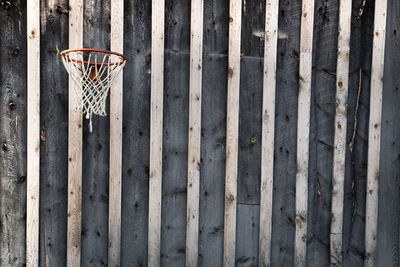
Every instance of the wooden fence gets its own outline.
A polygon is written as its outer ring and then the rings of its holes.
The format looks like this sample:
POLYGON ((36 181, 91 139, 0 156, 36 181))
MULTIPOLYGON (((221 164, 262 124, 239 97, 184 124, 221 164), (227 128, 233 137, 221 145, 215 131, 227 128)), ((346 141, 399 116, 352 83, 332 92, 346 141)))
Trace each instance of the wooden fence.
POLYGON ((400 53, 399 28, 400 4, 395 1, 335 0, 229 0, 167 0, 137 1, 30 0, 24 1, 1 1, 0 26, 6 33, 1 38, 1 137, 2 147, 0 220, 1 250, 0 265, 5 266, 87 266, 236 266, 399 266, 399 188, 400 166, 398 117, 400 53), (94 133, 90 135, 81 114, 73 110, 74 104, 73 86, 58 57, 60 49, 89 47, 109 49, 126 54, 130 61, 111 89, 108 118, 94 118, 94 133))

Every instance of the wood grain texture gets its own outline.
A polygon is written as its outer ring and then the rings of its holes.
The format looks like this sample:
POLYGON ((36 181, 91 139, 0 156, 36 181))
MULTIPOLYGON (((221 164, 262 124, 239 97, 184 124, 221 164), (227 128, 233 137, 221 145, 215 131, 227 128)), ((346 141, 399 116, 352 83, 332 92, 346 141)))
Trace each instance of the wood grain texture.
MULTIPOLYGON (((110 170, 109 209, 109 217, 108 266, 120 266, 121 234, 121 202, 122 184, 121 180, 122 176, 122 131, 123 97, 123 73, 121 72, 112 85, 110 93, 110 170)), ((111 3, 111 50, 116 52, 123 53, 123 28, 124 4, 123 0, 113 0, 111 3)))
POLYGON ((29 1, 27 4, 27 59, 27 115, 27 181, 27 207, 26 240, 26 266, 38 266, 39 262, 39 209, 40 165, 40 5, 38 0, 36 1, 29 1))
POLYGON ((306 266, 306 261, 307 227, 308 211, 307 207, 308 201, 309 148, 311 93, 312 65, 312 55, 314 19, 314 0, 303 0, 302 9, 301 25, 300 48, 299 79, 298 113, 297 152, 296 194, 296 220, 295 253, 294 266, 306 266))
POLYGON ((163 184, 162 194, 163 194, 162 210, 161 241, 161 266, 183 266, 185 263, 185 244, 186 222, 187 202, 188 146, 189 124, 189 96, 190 52, 190 1, 180 0, 168 0, 166 3, 165 18, 166 16, 165 38, 164 107, 163 115, 164 119, 163 140, 163 180, 169 182, 163 184))
POLYGON ((375 266, 376 255, 378 212, 379 169, 380 157, 380 152, 382 104, 384 64, 385 41, 386 31, 387 9, 387 0, 376 1, 375 9, 374 36, 371 69, 371 85, 370 106, 369 125, 368 148, 368 161, 367 184, 366 210, 365 233, 365 243, 366 257, 364 262, 364 266, 375 266))
POLYGON ((41 1, 41 82, 41 95, 40 99, 41 111, 40 121, 41 126, 40 169, 40 256, 39 261, 41 266, 46 263, 50 266, 66 266, 67 238, 67 206, 68 166, 68 74, 63 65, 58 52, 68 48, 68 13, 57 12, 58 8, 68 8, 68 0, 58 1, 41 1))
POLYGON ((384 81, 382 105, 382 129, 379 194, 379 208, 377 245, 376 266, 394 266, 399 264, 399 244, 400 208, 398 204, 400 200, 399 184, 400 170, 399 144, 400 124, 398 122, 400 111, 400 105, 398 105, 400 98, 399 90, 400 86, 400 76, 397 74, 400 67, 400 46, 398 30, 400 26, 400 2, 396 1, 388 1, 386 30, 385 55, 384 81))
MULTIPOLYGON (((82 204, 82 113, 74 111, 76 100, 74 90, 75 85, 71 77, 69 79, 69 115, 68 138, 68 210, 67 233, 67 266, 80 266, 81 262, 81 220, 82 216, 81 212, 82 204)), ((81 48, 83 44, 83 4, 82 0, 71 0, 69 3, 70 8, 69 13, 69 48, 81 48)))
POLYGON ((226 115, 227 101, 226 97, 227 87, 227 79, 220 77, 227 77, 228 65, 227 49, 228 45, 229 11, 229 0, 204 0, 204 46, 202 94, 202 118, 201 152, 200 205, 199 232, 199 266, 223 266, 223 261, 224 191, 226 140, 226 115))
POLYGON ((163 83, 164 77, 164 12, 165 3, 164 0, 152 0, 152 42, 151 49, 152 53, 151 58, 151 99, 150 132, 150 156, 149 179, 149 211, 148 234, 148 266, 160 266, 161 221, 161 209, 162 187, 162 158, 163 114, 163 91, 164 87, 163 83))
MULTIPOLYGON (((265 22, 265 1, 258 0, 242 2, 241 35, 240 41, 241 45, 240 73, 239 114, 238 156, 237 185, 237 204, 254 205, 253 210, 259 210, 260 199, 261 153, 262 133, 263 75, 264 32, 265 22)), ((257 265, 258 257, 258 239, 243 233, 249 233, 255 228, 259 229, 259 221, 254 222, 251 217, 247 216, 248 212, 247 208, 242 208, 237 210, 236 219, 238 222, 241 217, 241 228, 236 227, 236 245, 235 258, 236 264, 247 266, 257 265)))
MULTIPOLYGON (((239 117, 238 163, 237 184, 237 202, 244 204, 260 204, 261 161, 262 125, 263 71, 264 34, 265 18, 264 13, 265 6, 262 0, 254 1, 242 2, 241 42, 240 94, 239 95, 240 100, 239 107, 240 112, 239 117)), ((239 213, 237 217, 243 216, 239 213)))
POLYGON ((257 266, 259 250, 258 247, 258 242, 254 242, 254 240, 258 241, 259 235, 259 229, 258 225, 260 218, 260 212, 259 205, 247 205, 238 203, 237 208, 238 214, 244 215, 237 218, 237 228, 242 230, 237 232, 237 241, 241 238, 241 242, 236 243, 236 261, 235 266, 243 267, 246 266, 257 266))
POLYGON ((264 59, 263 99, 262 139, 261 180, 260 223, 259 248, 259 266, 271 266, 272 216, 273 199, 274 157, 275 112, 275 101, 277 53, 278 27, 279 1, 267 0, 265 14, 265 36, 264 59))
MULTIPOLYGON (((236 226, 236 231, 235 258, 236 264, 240 261, 241 265, 248 266, 258 265, 258 249, 259 239, 245 234, 254 231, 253 228, 259 229, 259 219, 254 222, 252 218, 248 216, 249 211, 246 205, 252 205, 251 210, 256 210, 259 214, 260 204, 261 148, 262 124, 262 105, 263 93, 262 89, 263 77, 263 58, 259 57, 242 56, 240 70, 240 92, 239 97, 240 101, 239 106, 240 113, 239 118, 238 162, 237 195, 237 203, 245 207, 237 210, 236 218, 237 222, 241 219, 241 227, 236 226)), ((241 38, 246 38, 244 33, 241 38)), ((242 55, 246 51, 242 49, 242 55)), ((242 20, 246 20, 245 15, 242 20)))
POLYGON ((272 245, 271 260, 272 266, 292 266, 294 261, 295 214, 296 156, 297 132, 297 122, 299 82, 298 82, 300 34, 301 1, 297 0, 291 0, 289 1, 280 1, 280 6, 278 41, 276 106, 275 129, 275 154, 274 167, 273 218, 272 245))
POLYGON ((226 158, 225 184, 224 233, 224 266, 235 266, 236 224, 237 180, 238 156, 239 107, 240 77, 240 47, 241 25, 241 18, 242 12, 240 0, 232 0, 230 3, 230 18, 228 52, 228 73, 227 96, 227 115, 226 158))
POLYGON ((202 77, 203 37, 203 0, 193 0, 191 3, 191 16, 190 57, 189 110, 188 160, 187 200, 187 204, 186 221, 187 225, 186 234, 186 266, 198 266, 198 240, 199 222, 200 178, 200 163, 201 129, 202 77))
POLYGON ((148 217, 149 171, 150 127, 150 80, 151 42, 151 1, 127 1, 123 4, 125 8, 124 23, 124 54, 128 57, 129 61, 124 69, 124 86, 123 135, 123 162, 122 195, 121 266, 147 266, 148 217))
MULTIPOLYGON (((107 117, 93 116, 92 119, 93 128, 91 133, 89 127, 89 120, 83 118, 83 127, 82 160, 84 167, 82 170, 82 228, 81 247, 82 255, 81 262, 82 266, 91 265, 107 265, 108 249, 108 222, 109 218, 108 214, 109 204, 109 162, 110 158, 109 147, 110 137, 109 132, 110 128, 109 111, 109 98, 108 96, 106 106, 107 117)), ((84 33, 83 47, 101 48, 110 50, 111 8, 111 1, 93 0, 83 1, 83 35, 84 33)))
POLYGON ((1 33, 0 40, 0 141, 1 148, 0 153, 0 266, 21 266, 26 264, 26 227, 27 159, 27 111, 26 107, 27 101, 27 13, 27 1, 9 1, 1 5, 0 12, 0 29, 1 33))
POLYGON ((334 133, 335 111, 336 81, 337 53, 338 19, 339 1, 336 0, 327 2, 324 0, 315 1, 314 33, 313 38, 313 71, 311 99, 310 132, 309 170, 308 181, 309 186, 308 193, 309 202, 308 209, 307 246, 306 266, 328 266, 330 261, 329 244, 330 240, 331 218, 331 197, 334 133))
POLYGON ((331 266, 341 265, 342 261, 342 256, 343 250, 342 243, 343 221, 344 190, 345 168, 346 152, 347 116, 347 105, 349 78, 350 45, 352 2, 341 0, 339 8, 339 25, 337 62, 336 81, 336 98, 335 131, 333 163, 332 188, 332 205, 330 247, 330 262, 331 266))
POLYGON ((349 86, 347 125, 347 145, 351 142, 353 133, 355 133, 354 144, 351 152, 349 148, 346 153, 345 180, 345 187, 343 233, 343 266, 362 266, 365 255, 365 207, 367 166, 368 150, 368 123, 369 117, 370 83, 371 60, 374 16, 374 2, 367 1, 363 9, 363 13, 360 17, 359 15, 363 2, 362 0, 353 1, 350 53, 349 86), (360 68, 362 72, 360 77, 360 68))

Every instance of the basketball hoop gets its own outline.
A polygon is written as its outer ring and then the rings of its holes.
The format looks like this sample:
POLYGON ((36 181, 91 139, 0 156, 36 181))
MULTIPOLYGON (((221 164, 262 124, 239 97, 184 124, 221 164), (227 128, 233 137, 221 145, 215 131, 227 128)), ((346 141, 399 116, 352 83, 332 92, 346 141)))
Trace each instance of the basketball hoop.
POLYGON ((103 50, 84 48, 80 49, 70 49, 62 51, 60 54, 62 61, 67 71, 75 84, 74 89, 76 100, 75 110, 79 111, 83 114, 86 114, 86 119, 90 119, 89 128, 90 132, 92 132, 92 115, 94 114, 102 116, 106 116, 106 101, 109 90, 113 82, 126 64, 127 60, 127 57, 121 54, 115 52, 103 50))

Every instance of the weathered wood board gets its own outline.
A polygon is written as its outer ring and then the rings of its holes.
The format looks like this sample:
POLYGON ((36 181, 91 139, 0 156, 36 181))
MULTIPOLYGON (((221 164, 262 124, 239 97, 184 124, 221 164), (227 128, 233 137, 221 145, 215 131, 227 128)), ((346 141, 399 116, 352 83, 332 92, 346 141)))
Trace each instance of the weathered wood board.
MULTIPOLYGON (((124 71, 123 89, 122 152, 122 189, 121 254, 116 256, 122 266, 184 266, 186 256, 188 157, 191 1, 183 0, 153 1, 158 4, 165 3, 165 9, 155 18, 158 41, 152 50, 152 2, 143 0, 124 1, 123 50, 130 60, 124 71), (159 100, 156 121, 151 121, 151 75, 158 85, 159 100), (149 201, 150 169, 156 170, 158 192, 153 206, 149 201), (150 157, 151 122, 159 132, 152 140, 158 142, 152 152, 160 158, 150 157), (149 235, 149 215, 161 220, 152 225, 155 235, 149 235), (157 59, 153 68, 161 71, 151 72, 151 59, 157 59), (165 61, 165 74, 160 68, 165 61)), ((93 117, 93 133, 89 133, 87 121, 83 119, 82 202, 82 228, 79 232, 80 208, 74 208, 73 221, 75 227, 67 250, 68 190, 68 116, 68 76, 59 58, 58 52, 69 47, 69 41, 80 41, 79 1, 40 1, 40 51, 41 55, 40 88, 40 223, 39 266, 66 266, 68 251, 71 264, 86 266, 108 264, 109 152, 109 118, 93 117), (69 15, 78 22, 71 26, 69 15), (69 34, 69 26, 79 31, 69 34)), ((26 265, 26 162, 27 129, 26 88, 27 37, 26 4, 21 1, 0 1, 0 47, 0 146, 0 265, 26 265)), ((222 266, 224 258, 224 224, 226 160, 228 66, 230 1, 204 0, 201 114, 198 266, 222 266)), ((239 90, 237 200, 235 217, 231 220, 235 257, 227 257, 230 265, 253 266, 258 264, 260 226, 263 76, 265 16, 265 0, 239 1, 242 18, 241 25, 239 90)), ((331 205, 335 116, 336 77, 339 1, 316 0, 314 10, 308 179, 306 266, 326 266, 330 262, 331 205)), ((271 266, 292 266, 294 261, 297 123, 298 112, 301 0, 280 0, 279 4, 274 143, 271 260, 271 266)), ((375 1, 353 0, 351 14, 351 34, 346 136, 342 242, 344 266, 363 266, 365 258, 365 229, 371 72, 375 1)), ((377 266, 391 266, 399 263, 400 216, 398 207, 399 195, 399 128, 397 124, 400 81, 397 76, 400 67, 399 54, 399 4, 395 1, 388 1, 382 119, 376 250, 375 261, 377 266)), ((110 49, 111 37, 111 1, 83 1, 83 46, 110 49)), ((79 176, 75 184, 70 184, 77 194, 75 205, 80 205, 79 176)))
POLYGON ((27 121, 26 106, 27 70, 26 66, 27 62, 26 1, 14 1, 10 2, 2 1, 0 8, 0 27, 1 31, 0 40, 0 141, 1 148, 0 153, 0 265, 23 265, 26 261, 25 249, 26 233, 26 192, 27 186, 26 179, 27 171, 26 167, 27 121))

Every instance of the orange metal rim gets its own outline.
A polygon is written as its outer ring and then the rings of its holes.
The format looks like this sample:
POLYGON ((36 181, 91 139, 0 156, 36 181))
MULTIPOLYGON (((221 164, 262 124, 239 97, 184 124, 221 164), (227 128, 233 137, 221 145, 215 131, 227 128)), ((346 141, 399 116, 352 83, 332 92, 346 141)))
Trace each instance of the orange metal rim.
MULTIPOLYGON (((122 64, 128 61, 128 58, 122 54, 117 52, 106 50, 97 49, 87 48, 82 48, 78 49, 70 49, 64 50, 60 53, 60 57, 65 57, 67 54, 75 52, 94 52, 107 54, 111 55, 115 55, 121 57, 122 59, 120 63, 121 64, 122 64)), ((116 62, 107 63, 103 63, 97 62, 98 63, 93 62, 83 61, 83 62, 79 60, 70 59, 68 60, 73 61, 78 63, 103 65, 114 65, 118 63, 116 62)))

